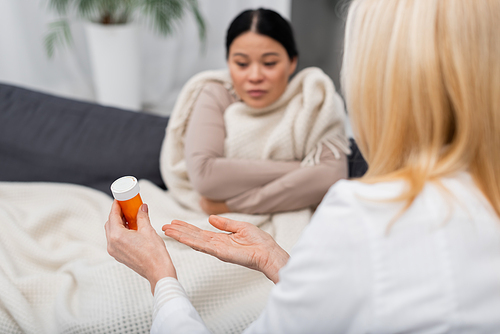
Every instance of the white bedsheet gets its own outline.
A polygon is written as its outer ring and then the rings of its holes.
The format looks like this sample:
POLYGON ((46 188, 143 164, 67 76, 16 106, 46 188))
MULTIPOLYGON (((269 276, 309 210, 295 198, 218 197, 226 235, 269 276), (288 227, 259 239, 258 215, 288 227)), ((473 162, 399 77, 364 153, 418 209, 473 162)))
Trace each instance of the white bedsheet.
MULTIPOLYGON (((145 279, 107 255, 104 228, 112 201, 110 197, 98 191, 77 185, 46 183, 22 183, 0 182, 0 333, 148 333, 151 324, 152 298, 149 285, 145 279)), ((177 270, 179 280, 208 327, 215 333, 239 333, 256 318, 264 306, 272 284, 263 274, 238 266, 225 263, 207 255, 199 253, 170 239, 164 238, 177 270)), ((205 215, 186 210, 175 202, 168 193, 147 181, 140 180, 141 192, 144 202, 148 203, 153 226, 161 233, 161 226, 173 219, 185 219, 204 228, 210 228, 205 215)), ((290 250, 310 217, 309 209, 296 212, 265 216, 254 216, 231 214, 231 218, 248 220, 272 234, 284 248, 290 250)))

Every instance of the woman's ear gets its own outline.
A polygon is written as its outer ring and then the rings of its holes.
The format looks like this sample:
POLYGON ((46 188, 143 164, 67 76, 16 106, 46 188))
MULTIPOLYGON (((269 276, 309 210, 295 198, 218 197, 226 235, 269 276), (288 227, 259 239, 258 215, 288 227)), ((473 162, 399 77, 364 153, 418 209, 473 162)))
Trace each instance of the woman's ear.
POLYGON ((289 77, 290 76, 295 72, 297 65, 298 61, 298 57, 296 56, 295 55, 291 61, 289 73, 289 77))

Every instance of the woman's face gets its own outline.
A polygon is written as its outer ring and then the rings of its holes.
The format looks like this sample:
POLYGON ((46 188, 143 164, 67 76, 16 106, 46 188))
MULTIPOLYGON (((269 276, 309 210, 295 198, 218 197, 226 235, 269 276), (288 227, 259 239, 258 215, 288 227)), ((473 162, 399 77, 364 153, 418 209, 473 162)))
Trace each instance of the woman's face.
POLYGON ((278 42, 270 37, 249 31, 235 38, 229 48, 228 65, 235 91, 244 102, 251 107, 256 108, 261 108, 269 106, 281 97, 287 86, 289 77, 295 70, 297 62, 295 58, 291 61, 284 47, 278 42))

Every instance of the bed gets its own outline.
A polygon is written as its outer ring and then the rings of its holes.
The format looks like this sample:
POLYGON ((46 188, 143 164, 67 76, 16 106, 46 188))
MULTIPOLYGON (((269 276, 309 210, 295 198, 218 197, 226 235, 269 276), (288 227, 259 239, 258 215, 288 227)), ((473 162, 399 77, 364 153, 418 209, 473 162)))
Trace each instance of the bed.
MULTIPOLYGON (((117 177, 134 174, 140 181, 144 200, 150 204, 151 219, 158 230, 176 216, 176 205, 168 195, 160 170, 160 154, 169 118, 145 113, 138 113, 60 97, 6 84, 0 85, 0 333, 148 333, 151 324, 152 296, 147 281, 110 257, 107 253, 103 227, 112 201, 109 186, 117 177)), ((238 333, 257 317, 263 307, 272 284, 260 273, 221 262, 216 259, 195 252, 182 245, 166 240, 181 281, 191 299, 210 329, 215 333, 238 333)), ((286 214, 272 224, 266 224, 258 215, 253 222, 275 235, 285 249, 290 249, 304 226, 289 227, 286 214)), ((350 177, 360 177, 368 167, 351 139, 352 154, 349 158, 350 177)), ((205 216, 194 214, 189 219, 202 221, 205 216)))

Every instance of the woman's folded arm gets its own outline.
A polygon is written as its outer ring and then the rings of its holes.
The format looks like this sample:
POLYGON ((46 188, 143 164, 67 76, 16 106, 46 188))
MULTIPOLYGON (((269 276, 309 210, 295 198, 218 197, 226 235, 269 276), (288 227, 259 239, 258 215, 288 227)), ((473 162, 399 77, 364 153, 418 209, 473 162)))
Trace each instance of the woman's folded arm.
POLYGON ((186 161, 189 177, 194 189, 203 196, 215 200, 223 201, 256 187, 262 186, 300 167, 300 163, 296 161, 282 161, 235 159, 228 159, 224 157, 224 142, 226 134, 223 115, 226 108, 235 101, 226 88, 217 83, 209 83, 202 90, 195 103, 186 132, 185 151, 186 161))
POLYGON ((311 167, 304 167, 294 170, 279 178, 263 186, 254 188, 230 199, 225 202, 231 212, 237 212, 253 214, 278 212, 296 210, 318 205, 331 186, 340 179, 348 178, 347 156, 342 152, 340 159, 336 159, 330 149, 324 145, 319 164, 311 167))

